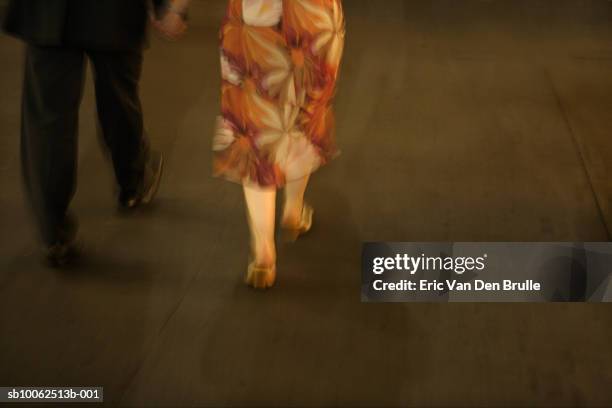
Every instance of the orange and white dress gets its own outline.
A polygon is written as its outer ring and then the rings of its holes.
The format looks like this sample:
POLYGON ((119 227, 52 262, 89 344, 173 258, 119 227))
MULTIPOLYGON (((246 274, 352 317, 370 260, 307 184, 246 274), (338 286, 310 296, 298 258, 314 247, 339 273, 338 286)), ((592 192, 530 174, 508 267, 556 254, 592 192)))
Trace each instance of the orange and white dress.
POLYGON ((220 32, 222 84, 221 101, 222 114, 219 118, 213 144, 215 174, 237 182, 265 187, 281 187, 287 182, 307 176, 336 155, 332 104, 344 45, 345 29, 341 0, 229 0, 227 14, 220 32))

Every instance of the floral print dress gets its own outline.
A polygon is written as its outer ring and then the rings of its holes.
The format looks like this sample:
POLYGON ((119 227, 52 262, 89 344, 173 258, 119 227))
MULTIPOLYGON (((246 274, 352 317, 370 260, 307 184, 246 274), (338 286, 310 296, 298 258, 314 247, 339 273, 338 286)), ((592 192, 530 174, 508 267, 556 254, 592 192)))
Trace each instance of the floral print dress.
POLYGON ((222 82, 221 109, 213 144, 215 174, 233 181, 264 187, 281 187, 287 182, 307 176, 336 155, 332 101, 335 93, 336 81, 343 51, 345 31, 341 0, 229 0, 227 14, 220 32, 222 82))

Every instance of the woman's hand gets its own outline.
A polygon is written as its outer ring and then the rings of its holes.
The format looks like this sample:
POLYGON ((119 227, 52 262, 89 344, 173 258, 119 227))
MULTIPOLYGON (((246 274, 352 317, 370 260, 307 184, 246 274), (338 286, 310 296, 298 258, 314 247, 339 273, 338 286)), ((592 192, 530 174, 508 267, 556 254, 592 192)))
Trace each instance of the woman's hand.
POLYGON ((187 24, 182 16, 173 10, 168 10, 161 19, 157 20, 152 15, 151 21, 154 28, 165 38, 171 40, 177 40, 184 35, 187 30, 187 24))

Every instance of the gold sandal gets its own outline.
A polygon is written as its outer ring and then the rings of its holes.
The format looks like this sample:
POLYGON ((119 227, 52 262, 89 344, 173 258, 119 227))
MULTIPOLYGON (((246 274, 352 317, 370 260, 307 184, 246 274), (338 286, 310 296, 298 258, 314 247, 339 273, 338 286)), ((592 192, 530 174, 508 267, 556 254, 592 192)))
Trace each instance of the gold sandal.
POLYGON ((276 277, 276 265, 268 266, 258 266, 254 261, 249 264, 248 269, 247 275, 245 281, 246 284, 256 289, 266 289, 270 288, 274 285, 276 277))
POLYGON ((283 224, 284 237, 286 241, 290 242, 294 242, 301 236, 307 234, 311 230, 313 222, 314 210, 308 203, 304 203, 302 210, 300 222, 296 225, 283 224))

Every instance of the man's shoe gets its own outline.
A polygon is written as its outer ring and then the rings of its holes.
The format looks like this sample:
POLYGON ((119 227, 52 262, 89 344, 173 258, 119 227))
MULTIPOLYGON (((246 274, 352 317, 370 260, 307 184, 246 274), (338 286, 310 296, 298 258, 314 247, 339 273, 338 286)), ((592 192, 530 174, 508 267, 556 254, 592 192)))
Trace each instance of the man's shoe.
POLYGON ((134 194, 129 194, 125 195, 122 193, 119 200, 122 207, 128 209, 134 209, 140 206, 149 204, 154 198, 159 188, 160 183, 163 171, 163 156, 160 152, 152 151, 146 164, 144 174, 142 185, 138 192, 134 194))
POLYGON ((80 243, 76 240, 66 243, 57 243, 46 248, 45 249, 45 260, 48 266, 55 268, 63 268, 68 266, 76 261, 80 257, 82 250, 80 243))

